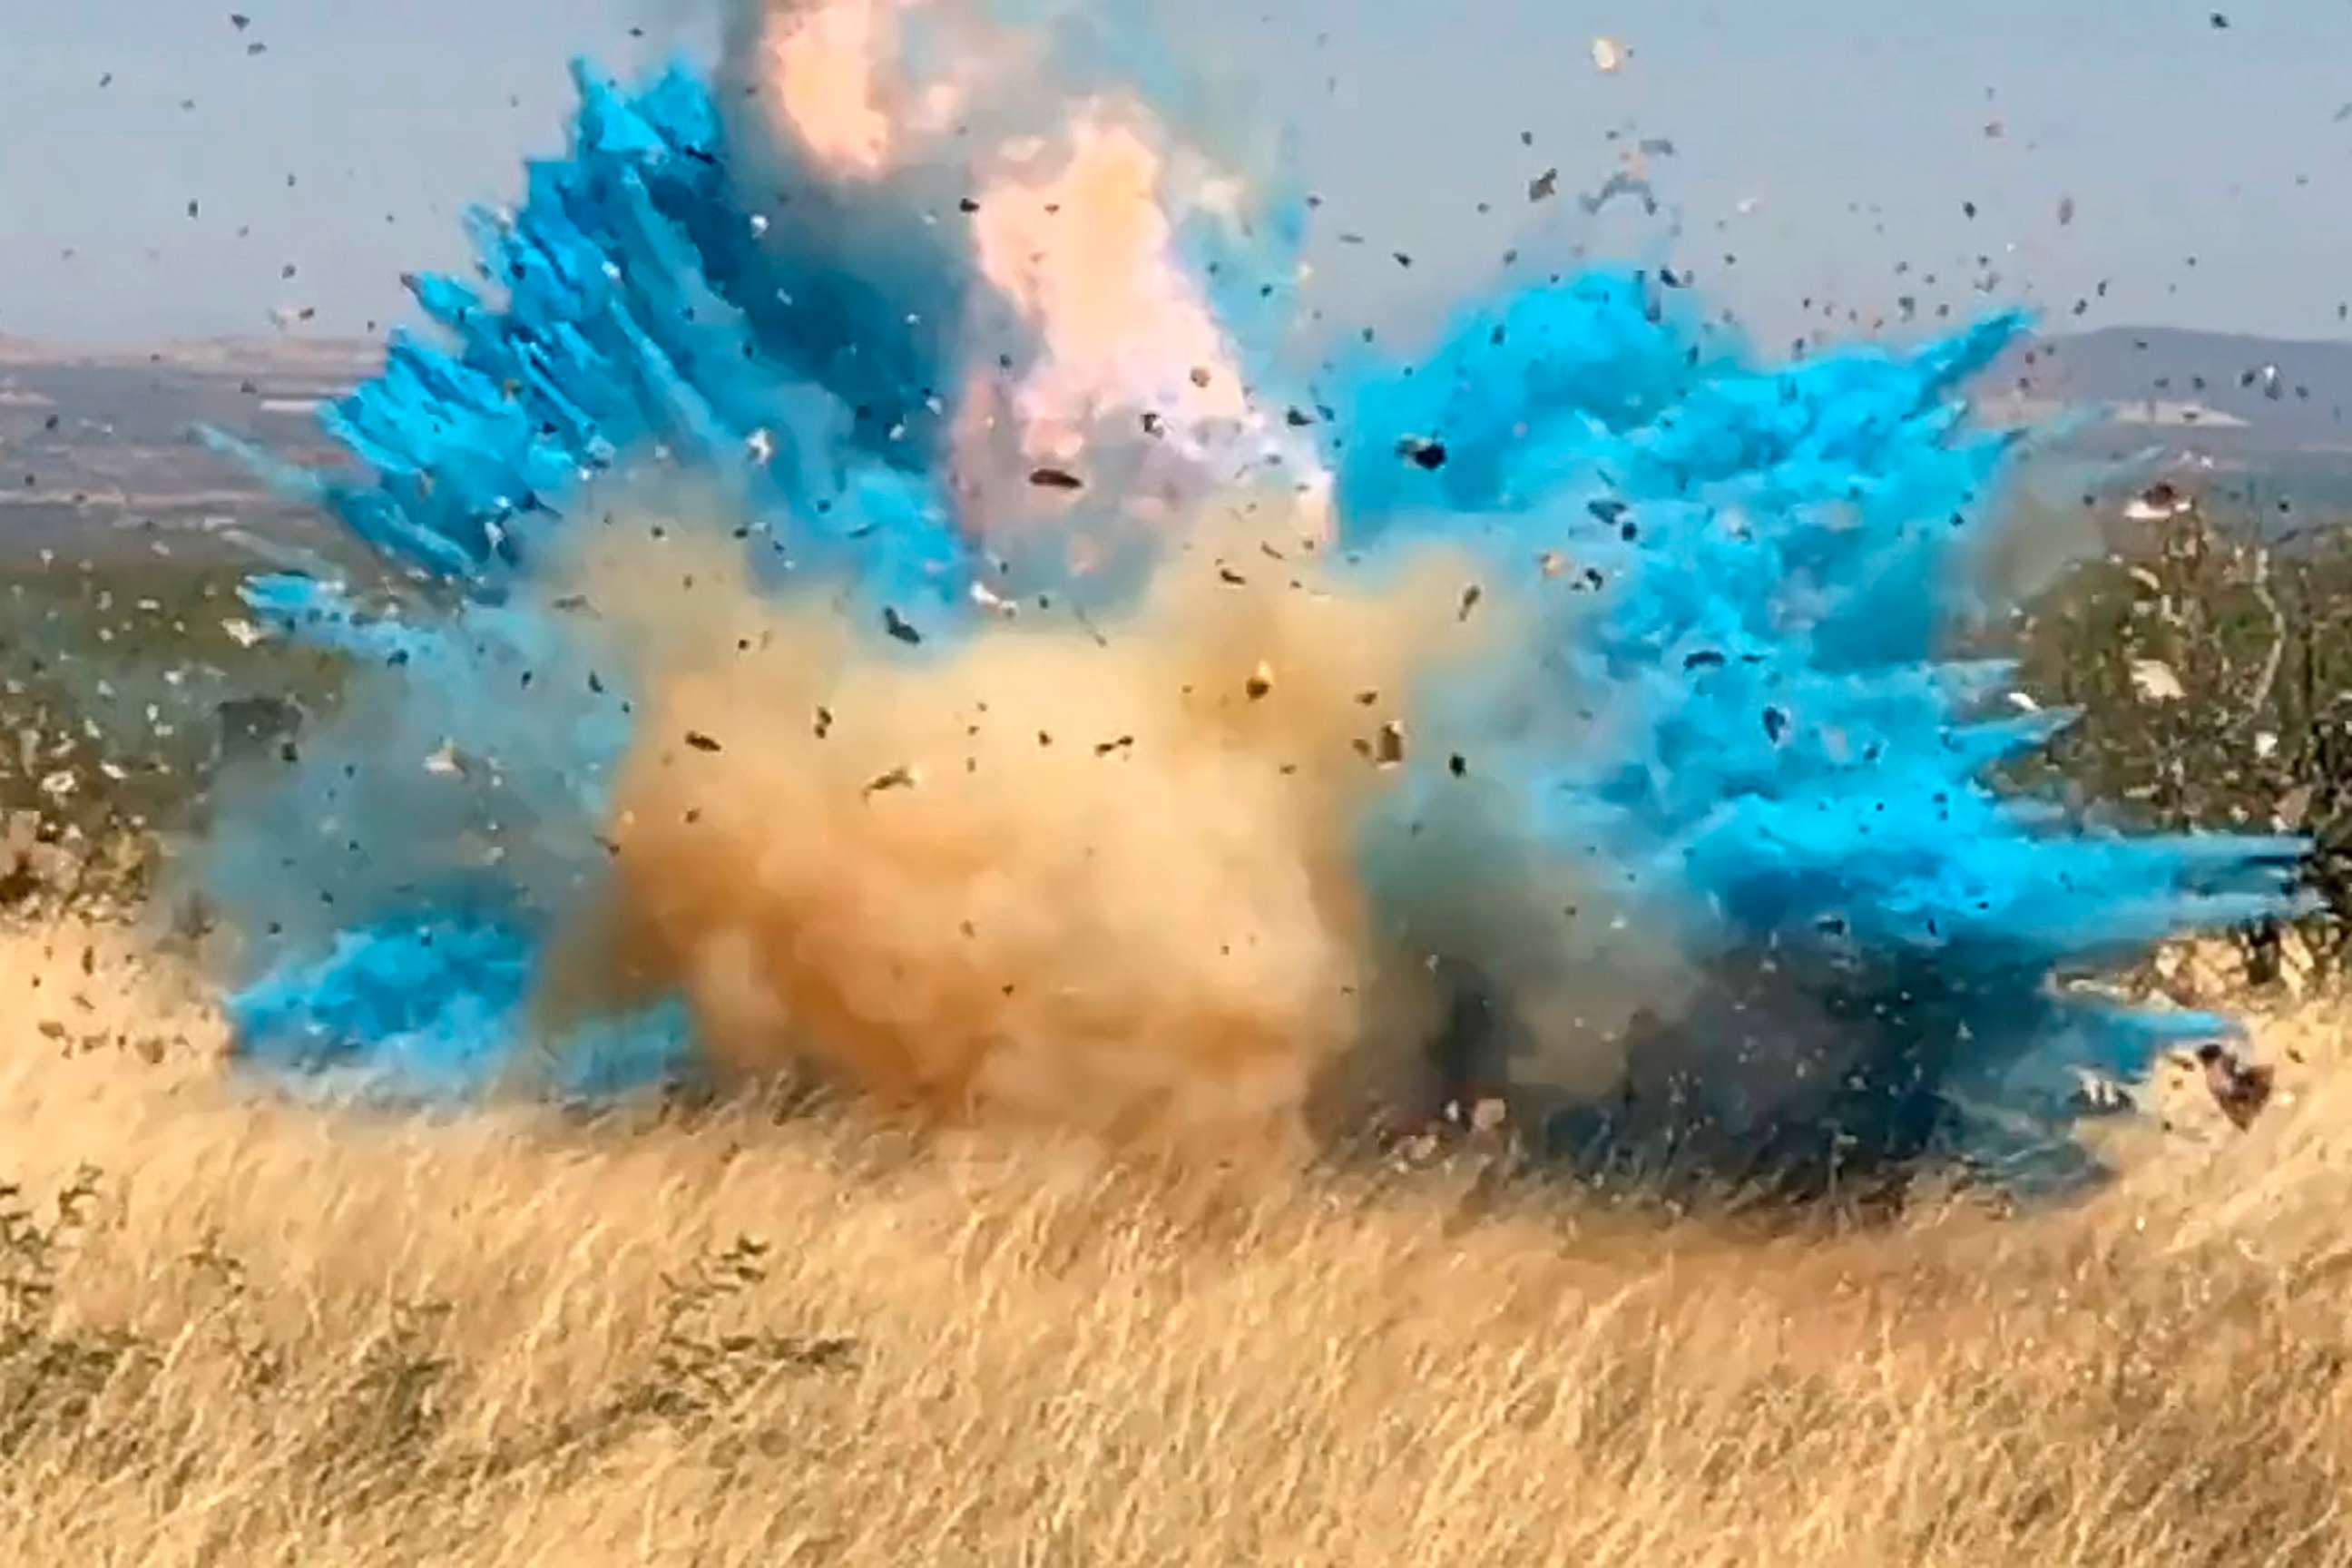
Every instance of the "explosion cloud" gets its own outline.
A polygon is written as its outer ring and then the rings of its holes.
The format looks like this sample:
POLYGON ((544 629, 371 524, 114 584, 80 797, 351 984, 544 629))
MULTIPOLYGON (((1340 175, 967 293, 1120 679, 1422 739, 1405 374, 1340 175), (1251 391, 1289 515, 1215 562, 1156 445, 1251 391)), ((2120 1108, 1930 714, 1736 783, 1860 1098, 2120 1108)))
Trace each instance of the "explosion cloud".
POLYGON ((357 470, 273 473, 336 513, 404 575, 396 591, 281 575, 251 585, 262 618, 351 654, 352 690, 335 721, 237 786, 194 869, 244 938, 236 1011, 245 1056, 335 1086, 463 1097, 508 1084, 594 1095, 686 1073, 729 1079, 805 1062, 927 1114, 1026 1116, 1125 1137, 1284 1145, 1365 1103, 1495 1090, 1570 1143, 1670 1145, 1709 1163, 1907 1156, 1964 1129, 1965 1098, 2032 1108, 2035 1087, 2074 1064, 2135 1073, 2162 1040, 2223 1024, 2105 1009, 2067 982, 2170 935, 2291 908, 2292 841, 2097 835, 1986 781, 2064 720, 2001 710, 2006 668, 1942 658, 1968 623, 2017 439, 1969 427, 1963 388, 2022 328, 2009 315, 1911 351, 1864 345, 1789 367, 1760 364, 1656 271, 1586 272, 1465 308, 1433 354, 1300 372, 1285 362, 1303 209, 1247 147, 1188 140, 1202 116, 1079 16, 1020 31, 950 0, 842 0, 816 8, 742 7, 714 86, 681 68, 631 94, 583 67, 570 153, 533 166, 520 206, 474 220, 487 287, 426 277, 413 287, 449 346, 396 335, 383 372, 326 416, 357 470))
MULTIPOLYGON (((614 788, 615 889, 556 971, 567 1013, 683 993, 708 1062, 727 1073, 760 1072, 811 1056, 870 1091, 950 1117, 984 1110, 1085 1126, 1115 1137, 1215 1136, 1228 1145, 1289 1142, 1318 1090, 1334 1091, 1364 1028, 1374 929, 1355 865, 1357 824, 1393 775, 1416 680, 1488 638, 1455 616, 1458 570, 1400 574, 1381 591, 1322 584, 1319 566, 1277 563, 1254 552, 1249 572, 1172 563, 1109 627, 1005 622, 928 661, 891 658, 821 604, 770 605, 700 572, 642 658, 657 691, 614 788)), ((656 570, 638 558, 605 583, 642 582, 656 570)))

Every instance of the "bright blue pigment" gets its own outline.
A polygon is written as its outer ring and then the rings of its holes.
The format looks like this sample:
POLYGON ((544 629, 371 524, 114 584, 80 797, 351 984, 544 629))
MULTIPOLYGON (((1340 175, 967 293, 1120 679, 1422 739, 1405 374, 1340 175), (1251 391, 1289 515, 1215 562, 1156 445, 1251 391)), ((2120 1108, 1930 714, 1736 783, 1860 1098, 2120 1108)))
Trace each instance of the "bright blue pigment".
MULTIPOLYGON (((1777 367, 1709 331, 1665 273, 1594 272, 1467 308, 1436 353, 1412 365, 1360 361, 1300 391, 1336 475, 1341 542, 1370 568, 1435 538, 1473 552, 1493 593, 1548 606, 1514 669, 1458 679, 1463 753, 1421 744, 1395 807, 1366 828, 1364 873, 1392 928, 1504 999, 1573 971, 1536 940, 1455 951, 1471 924, 1430 917, 1410 818, 1474 784, 1529 859, 1562 868, 1560 920, 1609 926, 1561 940, 1592 964, 1644 949, 1672 952, 1684 980, 1634 1076, 1751 1145, 1916 1152, 1950 1125, 1955 1097, 2040 1083, 2064 1066, 2135 1075, 2165 1040, 2221 1032, 2220 1019, 2141 1014, 2069 997, 2058 980, 2141 953, 2159 939, 2287 911, 2296 841, 2091 834, 1984 781, 2067 720, 2006 705, 2008 669, 1940 657, 1974 613, 1978 563, 2015 439, 1969 426, 1962 387, 2022 330, 2011 315, 1913 351, 1863 346, 1777 367), (1743 1029, 1816 1037, 1824 1080, 1800 1096, 1754 1084, 1735 1045, 1743 1029)), ((274 626, 341 647, 368 668, 352 717, 235 796, 208 849, 205 878, 259 953, 233 1009, 248 1060, 416 1096, 465 1099, 511 1079, 544 1050, 563 1092, 610 1092, 690 1070, 691 1043, 675 1009, 543 1041, 527 1016, 545 929, 597 885, 603 779, 629 740, 625 684, 533 589, 534 566, 604 475, 662 466, 719 490, 753 552, 837 586, 861 617, 887 606, 937 635, 971 624, 971 561, 954 526, 944 444, 966 302, 988 286, 892 184, 834 186, 679 71, 630 96, 584 68, 568 155, 532 165, 519 209, 473 220, 483 281, 412 280, 439 341, 396 335, 384 371, 324 416, 357 468, 329 477, 257 463, 336 514, 442 608, 372 621, 327 584, 257 579, 252 600, 274 626), (427 778, 415 761, 447 738, 473 772, 427 778)), ((1280 291, 1247 286, 1246 261, 1287 246, 1186 232, 1186 255, 1218 264, 1209 298, 1248 302, 1229 322, 1255 372, 1288 326, 1280 291)))

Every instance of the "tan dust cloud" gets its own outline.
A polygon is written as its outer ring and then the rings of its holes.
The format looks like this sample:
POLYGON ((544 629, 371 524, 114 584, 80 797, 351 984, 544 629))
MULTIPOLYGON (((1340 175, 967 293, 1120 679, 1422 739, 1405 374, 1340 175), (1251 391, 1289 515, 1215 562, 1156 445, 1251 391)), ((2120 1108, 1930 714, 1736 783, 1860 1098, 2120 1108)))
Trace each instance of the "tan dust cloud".
MULTIPOLYGON (((1279 560, 1255 542, 1177 554, 1133 612, 1109 621, 1034 605, 951 650, 852 637, 833 604, 759 601, 712 555, 630 548, 592 563, 586 590, 631 636, 651 694, 613 797, 614 896, 564 945, 550 1002, 558 1014, 675 986, 687 994, 712 1062, 724 1074, 755 1075, 809 1060, 872 1095, 938 1118, 1028 1117, 1124 1140, 1207 1139, 1261 1148, 1293 1146, 1368 1036, 1364 1014, 1379 965, 1355 866, 1355 835, 1414 729, 1409 681, 1488 644, 1507 617, 1460 616, 1463 569, 1433 560, 1377 593, 1332 589, 1313 560, 1279 560)), ((1413 1001, 1392 975, 1379 989, 1386 1013, 1413 1001)))

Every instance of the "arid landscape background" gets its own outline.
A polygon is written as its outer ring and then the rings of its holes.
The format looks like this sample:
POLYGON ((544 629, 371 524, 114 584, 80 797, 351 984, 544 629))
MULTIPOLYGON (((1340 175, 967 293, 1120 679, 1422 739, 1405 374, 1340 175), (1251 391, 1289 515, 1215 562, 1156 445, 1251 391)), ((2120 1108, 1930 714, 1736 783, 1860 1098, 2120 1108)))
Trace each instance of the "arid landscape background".
MULTIPOLYGON (((0 866, 0 1555, 80 1563, 2352 1563, 2352 1251, 2341 1222, 2352 1116, 2328 926, 2176 952, 2133 984, 2246 1011, 2276 1092, 2242 1132, 2181 1064, 2088 1132, 2118 1173, 2080 1201, 2020 1207, 1983 1183, 1925 1181, 1899 1206, 1675 1210, 1636 1193, 1564 1187, 1514 1156, 1507 1131, 1339 1153, 1307 1173, 1144 1168, 1033 1135, 919 1133, 848 1106, 746 1103, 576 1117, 519 1111, 412 1120, 298 1104, 224 1072, 222 1027, 186 957, 203 913, 150 899, 159 846, 201 817, 211 766, 333 700, 334 669, 248 644, 230 587, 259 542, 327 544, 184 438, 198 420, 285 437, 356 359, 236 351, 70 363, 16 345, 0 365, 0 440, 25 482, 7 506, 5 844, 0 866)), ((2063 584, 2024 624, 2038 682, 2093 711, 2054 765, 2094 807, 2177 821, 2274 821, 2326 833, 2338 809, 2332 540, 2273 556, 2245 528, 2104 518, 2129 548, 2063 584)))

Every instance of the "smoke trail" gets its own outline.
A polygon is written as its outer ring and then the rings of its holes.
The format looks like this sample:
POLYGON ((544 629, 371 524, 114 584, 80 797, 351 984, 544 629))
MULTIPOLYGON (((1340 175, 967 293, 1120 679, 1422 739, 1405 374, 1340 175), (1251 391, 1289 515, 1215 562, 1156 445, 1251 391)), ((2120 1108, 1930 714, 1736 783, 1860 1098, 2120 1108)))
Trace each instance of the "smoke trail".
POLYGON ((2015 439, 1968 428, 1962 390, 2021 328, 2008 316, 1910 353, 1863 347, 1782 368, 1708 331, 1664 274, 1593 272, 1476 306, 1418 363, 1358 360, 1311 385, 1285 375, 1277 348, 1298 226, 1276 179, 1210 153, 1078 16, 1024 32, 947 0, 836 0, 817 9, 742 8, 718 94, 677 71, 632 96, 587 71, 570 154, 534 167, 520 207, 476 226, 499 299, 443 279, 415 284, 454 350, 397 338, 384 374, 329 413, 358 476, 278 475, 436 585, 373 620, 331 585, 274 578, 254 595, 279 626, 352 647, 371 667, 347 719, 239 799, 203 863, 248 941, 238 1019, 253 1057, 369 1068, 396 1085, 463 1094, 517 1076, 583 1093, 677 1071, 752 1073, 805 1058, 933 1114, 1025 1113, 1131 1135, 1283 1136, 1358 1096, 1496 1088, 1575 1138, 1675 1143, 1714 1162, 1914 1154, 1953 1127, 1955 1088, 1998 1094, 2067 1060, 2132 1071, 2166 1035, 2222 1024, 2106 1012, 2069 994, 2066 979, 2172 933, 2285 909, 2292 842, 2090 836, 1982 778, 2063 720, 1997 714, 2006 670, 1942 659, 1973 603, 2015 439))

